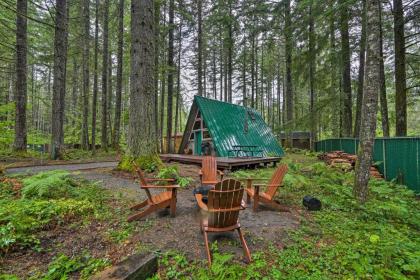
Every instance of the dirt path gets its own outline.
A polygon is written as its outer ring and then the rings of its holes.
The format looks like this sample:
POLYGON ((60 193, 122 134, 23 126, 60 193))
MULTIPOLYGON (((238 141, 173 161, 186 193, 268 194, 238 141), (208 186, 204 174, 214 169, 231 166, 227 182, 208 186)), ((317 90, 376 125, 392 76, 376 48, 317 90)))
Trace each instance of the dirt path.
POLYGON ((39 166, 21 167, 13 168, 9 168, 6 170, 6 174, 27 173, 35 173, 44 171, 55 170, 66 170, 71 171, 102 168, 108 168, 106 167, 112 168, 116 167, 118 163, 117 161, 107 161, 105 162, 82 163, 72 164, 47 165, 39 166))

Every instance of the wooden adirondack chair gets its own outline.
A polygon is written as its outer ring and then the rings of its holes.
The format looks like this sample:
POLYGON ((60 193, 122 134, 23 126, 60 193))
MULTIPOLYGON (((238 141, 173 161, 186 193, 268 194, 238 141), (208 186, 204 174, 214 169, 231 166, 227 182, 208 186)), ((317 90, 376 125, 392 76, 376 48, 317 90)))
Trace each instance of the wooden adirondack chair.
POLYGON ((213 185, 219 182, 218 178, 218 174, 221 176, 220 181, 224 180, 223 179, 224 173, 221 171, 217 169, 217 162, 215 157, 213 156, 204 156, 202 160, 202 167, 199 172, 200 177, 201 185, 213 185))
POLYGON ((171 216, 174 217, 175 215, 176 209, 177 191, 178 185, 166 185, 162 186, 149 184, 155 182, 168 182, 172 183, 176 180, 172 179, 146 179, 143 174, 141 170, 136 165, 135 169, 137 173, 140 180, 140 188, 145 190, 147 195, 148 199, 139 204, 135 205, 130 208, 132 210, 138 210, 147 206, 145 210, 132 215, 128 219, 129 222, 140 219, 150 214, 155 211, 169 207, 171 216), (151 194, 150 189, 166 189, 166 191, 153 195, 151 194))
POLYGON ((261 202, 281 211, 289 212, 289 209, 287 207, 283 206, 273 199, 279 187, 281 187, 283 179, 288 170, 287 165, 283 164, 278 167, 267 184, 253 184, 253 181, 260 180, 265 180, 267 179, 249 178, 246 179, 247 183, 246 194, 247 192, 247 203, 250 203, 252 197, 253 200, 253 211, 257 211, 260 202, 261 202), (266 186, 266 191, 264 192, 260 191, 260 187, 266 186))
POLYGON ((201 230, 204 234, 205 244, 209 265, 211 266, 211 255, 208 242, 208 233, 210 232, 217 233, 237 230, 242 244, 246 259, 250 262, 251 260, 250 252, 243 235, 241 231, 241 227, 238 220, 239 211, 245 209, 245 204, 242 198, 245 189, 241 186, 241 182, 231 179, 227 179, 216 184, 214 189, 210 190, 207 197, 208 201, 207 206, 202 200, 203 196, 200 194, 196 194, 197 201, 200 208, 207 212, 207 217, 203 217, 201 221, 201 230))

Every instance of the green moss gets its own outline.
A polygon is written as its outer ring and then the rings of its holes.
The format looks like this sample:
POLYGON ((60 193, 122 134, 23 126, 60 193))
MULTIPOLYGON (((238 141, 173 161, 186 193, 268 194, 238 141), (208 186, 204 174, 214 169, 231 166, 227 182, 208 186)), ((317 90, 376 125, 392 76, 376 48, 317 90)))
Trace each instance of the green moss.
POLYGON ((161 160, 157 154, 153 155, 142 156, 137 158, 134 158, 130 156, 123 156, 120 162, 119 161, 118 169, 124 171, 132 172, 134 169, 134 163, 138 166, 143 170, 149 173, 153 172, 163 167, 163 164, 161 160))

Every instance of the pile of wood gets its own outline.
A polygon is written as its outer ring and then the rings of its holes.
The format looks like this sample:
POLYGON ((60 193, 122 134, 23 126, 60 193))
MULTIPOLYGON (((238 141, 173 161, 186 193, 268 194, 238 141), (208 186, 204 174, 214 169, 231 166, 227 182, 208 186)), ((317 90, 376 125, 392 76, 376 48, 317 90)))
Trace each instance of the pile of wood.
MULTIPOLYGON (((353 170, 356 163, 357 157, 356 155, 346 153, 342 151, 332 151, 330 152, 324 153, 319 155, 318 158, 322 160, 327 164, 336 167, 338 167, 345 171, 353 170)), ((370 171, 371 176, 379 179, 383 179, 383 176, 375 166, 371 166, 370 171)))

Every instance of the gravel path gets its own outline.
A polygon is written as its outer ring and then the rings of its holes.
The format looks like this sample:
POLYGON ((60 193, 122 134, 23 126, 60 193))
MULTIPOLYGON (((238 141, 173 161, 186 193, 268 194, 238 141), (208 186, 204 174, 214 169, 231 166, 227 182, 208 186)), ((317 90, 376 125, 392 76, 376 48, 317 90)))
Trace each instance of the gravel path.
POLYGON ((10 168, 6 170, 6 174, 27 173, 36 173, 44 171, 57 170, 64 170, 71 171, 84 170, 102 168, 113 168, 117 166, 118 162, 114 161, 115 162, 100 162, 88 163, 72 164, 54 165, 36 166, 26 167, 10 168))

